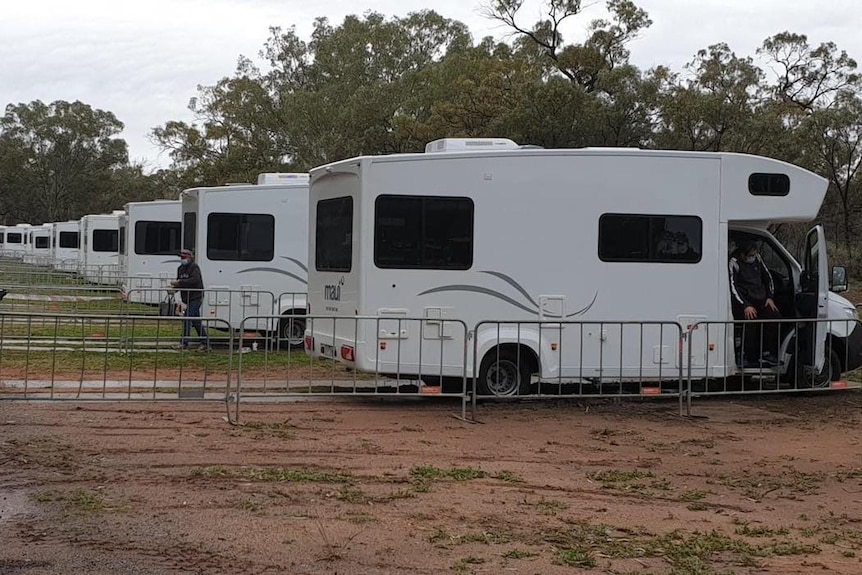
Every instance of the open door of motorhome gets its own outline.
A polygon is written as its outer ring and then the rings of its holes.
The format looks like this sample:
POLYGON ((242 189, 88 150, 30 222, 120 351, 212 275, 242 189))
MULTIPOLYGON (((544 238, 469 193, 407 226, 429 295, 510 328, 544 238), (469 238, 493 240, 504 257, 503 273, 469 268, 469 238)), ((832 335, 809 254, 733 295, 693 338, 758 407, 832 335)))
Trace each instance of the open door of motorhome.
POLYGON ((816 310, 812 310, 811 317, 818 319, 813 331, 815 338, 813 347, 814 355, 812 364, 816 373, 820 372, 823 368, 825 360, 826 340, 828 329, 828 322, 824 321, 828 318, 828 295, 829 285, 827 247, 823 227, 819 225, 811 229, 807 235, 803 260, 804 266, 802 287, 803 293, 813 295, 812 300, 816 301, 816 310))

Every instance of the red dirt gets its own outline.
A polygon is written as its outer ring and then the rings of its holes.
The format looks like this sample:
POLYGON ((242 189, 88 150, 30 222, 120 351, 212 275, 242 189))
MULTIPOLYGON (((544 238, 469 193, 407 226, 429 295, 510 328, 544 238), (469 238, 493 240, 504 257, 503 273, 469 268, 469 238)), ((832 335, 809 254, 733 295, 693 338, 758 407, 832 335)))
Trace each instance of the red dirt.
POLYGON ((849 575, 862 573, 862 455, 858 435, 862 392, 793 397, 696 400, 694 412, 706 418, 680 419, 673 401, 481 405, 477 425, 454 419, 455 403, 325 402, 243 406, 243 427, 222 422, 223 408, 212 404, 37 404, 0 402, 0 573, 33 574, 108 573, 289 573, 293 574, 426 573, 837 573, 849 575), (444 472, 463 480, 433 475, 444 472))

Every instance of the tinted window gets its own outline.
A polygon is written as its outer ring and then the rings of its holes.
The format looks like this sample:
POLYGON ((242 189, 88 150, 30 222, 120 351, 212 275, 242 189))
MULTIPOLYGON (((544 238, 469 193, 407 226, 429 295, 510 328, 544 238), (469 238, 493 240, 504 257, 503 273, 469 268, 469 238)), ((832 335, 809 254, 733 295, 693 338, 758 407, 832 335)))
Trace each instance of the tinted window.
POLYGON ((95 252, 118 252, 119 248, 119 230, 112 230, 98 229, 93 231, 93 243, 92 250, 95 252))
POLYGON ((750 175, 748 182, 749 191, 752 195, 761 196, 785 196, 789 194, 790 188, 790 177, 784 174, 756 173, 750 175))
POLYGON ((6 234, 6 239, 7 243, 21 244, 23 237, 21 233, 16 233, 12 232, 6 234))
POLYGON ((272 261, 274 254, 274 216, 267 214, 247 214, 213 213, 208 216, 207 227, 207 257, 211 260, 249 261, 272 261))
POLYGON ((316 206, 315 245, 315 266, 317 271, 348 272, 352 270, 352 236, 353 214, 353 197, 342 197, 319 201, 316 206))
POLYGON ((140 255, 178 255, 180 251, 181 222, 140 221, 135 224, 134 252, 140 255))
POLYGON ((61 231, 59 234, 59 248, 68 248, 79 249, 79 233, 75 232, 61 231))
POLYGON ((119 253, 125 255, 126 253, 126 233, 127 229, 126 226, 120 226, 119 231, 119 253))
POLYGON ((36 236, 35 239, 35 249, 48 249, 50 246, 50 238, 47 236, 36 236))
POLYGON ((375 264, 380 268, 417 269, 449 269, 466 270, 472 266, 473 250, 473 227, 474 203, 468 198, 409 196, 379 196, 375 203, 375 241, 374 250, 375 264))
POLYGON ((599 231, 598 250, 600 260, 608 262, 694 263, 700 262, 702 251, 702 220, 694 216, 660 216, 650 215, 604 214, 599 220, 599 231))
POLYGON ((183 234, 182 247, 185 249, 194 250, 196 246, 196 226, 197 220, 195 212, 187 212, 183 214, 183 225, 182 223, 183 234))

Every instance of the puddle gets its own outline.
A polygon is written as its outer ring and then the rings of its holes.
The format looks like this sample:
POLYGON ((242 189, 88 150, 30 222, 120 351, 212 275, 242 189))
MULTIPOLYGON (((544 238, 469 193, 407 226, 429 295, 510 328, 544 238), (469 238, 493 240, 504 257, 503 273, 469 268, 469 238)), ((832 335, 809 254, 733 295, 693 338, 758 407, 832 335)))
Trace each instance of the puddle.
POLYGON ((0 526, 10 522, 15 519, 34 515, 36 511, 36 507, 30 499, 28 492, 24 490, 11 490, 7 488, 0 487, 0 526))

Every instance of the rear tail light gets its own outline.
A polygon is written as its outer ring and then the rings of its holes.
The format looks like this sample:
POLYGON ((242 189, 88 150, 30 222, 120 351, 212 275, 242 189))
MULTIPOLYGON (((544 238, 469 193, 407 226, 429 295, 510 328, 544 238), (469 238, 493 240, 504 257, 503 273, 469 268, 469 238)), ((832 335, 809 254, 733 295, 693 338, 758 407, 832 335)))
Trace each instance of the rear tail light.
POLYGON ((304 342, 305 350, 308 351, 312 351, 314 346, 313 345, 313 337, 309 336, 304 337, 304 342))
POLYGON ((343 360, 353 362, 355 359, 354 348, 350 346, 344 345, 341 348, 341 356, 343 360))

